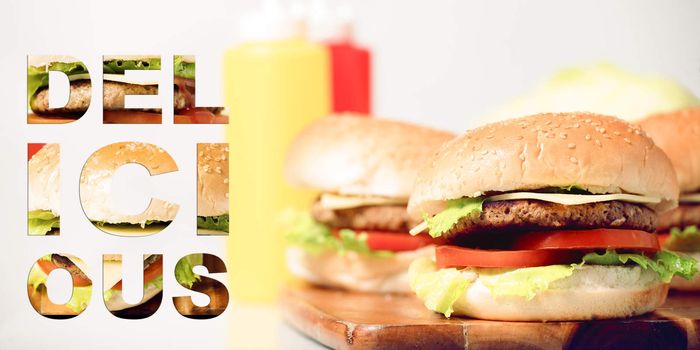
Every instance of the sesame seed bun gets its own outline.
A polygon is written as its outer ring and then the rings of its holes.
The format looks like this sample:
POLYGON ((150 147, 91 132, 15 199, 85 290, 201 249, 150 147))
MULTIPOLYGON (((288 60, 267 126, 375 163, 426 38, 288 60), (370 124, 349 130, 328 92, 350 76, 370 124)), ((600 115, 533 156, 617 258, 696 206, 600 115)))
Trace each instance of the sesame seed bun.
POLYGON ((197 216, 217 216, 228 214, 229 210, 229 169, 228 165, 229 147, 227 143, 218 143, 210 144, 197 144, 198 170, 198 191, 197 216))
POLYGON ((290 182, 299 186, 318 189, 322 191, 347 195, 368 195, 407 199, 410 194, 417 171, 442 143, 455 136, 451 133, 393 120, 346 114, 322 118, 305 128, 293 141, 289 147, 285 163, 285 175, 290 182))
POLYGON ((643 314, 654 310, 665 302, 669 287, 660 280, 656 272, 638 267, 618 266, 595 266, 591 265, 576 269, 572 275, 552 283, 547 290, 538 292, 531 300, 521 296, 494 296, 482 280, 477 278, 457 300, 453 306, 454 314, 482 319, 512 321, 568 321, 619 318, 629 317, 643 314))
POLYGON ((399 252, 390 257, 379 257, 363 255, 353 252, 348 252, 342 255, 331 251, 315 254, 310 253, 298 247, 289 247, 286 254, 287 266, 292 274, 304 280, 317 285, 354 291, 385 293, 411 293, 408 281, 408 268, 412 261, 419 258, 433 258, 435 246, 427 246, 416 250, 399 252))
POLYGON ((409 214, 418 219, 423 212, 432 215, 443 210, 447 200, 465 197, 478 197, 489 192, 525 191, 551 187, 566 187, 575 185, 595 194, 610 193, 627 193, 660 198, 661 202, 651 207, 659 213, 677 206, 678 188, 673 167, 668 158, 641 129, 617 118, 588 113, 549 113, 524 117, 486 125, 469 131, 444 145, 419 173, 408 207, 409 214))
POLYGON ((136 142, 120 142, 108 145, 95 152, 86 162, 81 173, 80 182, 80 196, 82 207, 88 219, 94 222, 102 222, 110 224, 133 224, 144 225, 149 221, 163 221, 168 222, 173 220, 180 206, 158 199, 153 199, 146 210, 138 214, 123 214, 114 210, 110 203, 112 177, 118 168, 127 163, 137 163, 146 167, 152 176, 177 171, 177 166, 171 156, 161 148, 151 144, 136 142))
POLYGON ((35 154, 31 158, 28 163, 28 211, 41 210, 51 211, 55 217, 60 216, 60 196, 59 192, 60 186, 60 173, 59 169, 60 159, 60 148, 59 144, 46 144, 35 154))
POLYGON ((697 192, 700 188, 700 106, 671 112, 655 114, 639 122, 639 124, 644 130, 667 155, 675 168, 679 186, 681 193, 697 192))

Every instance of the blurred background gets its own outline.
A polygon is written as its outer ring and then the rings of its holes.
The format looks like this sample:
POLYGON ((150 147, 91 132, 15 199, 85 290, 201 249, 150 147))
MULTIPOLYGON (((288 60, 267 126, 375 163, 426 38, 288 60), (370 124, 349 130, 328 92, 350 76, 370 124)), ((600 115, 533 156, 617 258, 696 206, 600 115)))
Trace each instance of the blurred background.
MULTIPOLYGON (((11 170, 0 173, 1 215, 6 224, 0 273, 7 278, 0 301, 5 314, 0 321, 0 348, 36 348, 49 340, 59 348, 115 348, 120 346, 184 348, 199 345, 222 349, 227 344, 250 348, 308 348, 311 344, 281 324, 274 306, 251 306, 233 303, 222 317, 199 323, 177 315, 168 297, 185 292, 168 279, 162 309, 146 321, 128 322, 111 317, 104 309, 98 294, 84 315, 65 322, 44 319, 31 310, 23 289, 31 262, 50 250, 67 250, 82 257, 97 272, 102 253, 119 252, 134 256, 147 252, 165 252, 165 270, 171 269, 176 258, 196 249, 225 256, 226 237, 194 237, 195 143, 226 141, 224 126, 173 126, 165 109, 164 124, 138 127, 124 125, 102 126, 99 108, 91 108, 81 121, 61 126, 26 126, 26 54, 67 54, 82 59, 93 72, 99 72, 102 55, 123 54, 197 55, 198 105, 225 105, 223 55, 244 41, 239 26, 246 14, 261 7, 261 2, 251 0, 150 2, 127 0, 119 2, 76 1, 69 3, 50 1, 5 2, 0 18, 1 41, 0 72, 5 81, 0 96, 5 114, 0 120, 3 163, 11 170), (174 190, 167 199, 181 204, 180 216, 167 231, 147 239, 129 240, 101 236, 83 217, 77 196, 77 175, 90 153, 109 142, 128 140, 149 141, 167 149, 180 165, 181 173, 170 180, 174 190), (26 188, 24 151, 28 142, 58 142, 62 144, 62 237, 46 239, 25 236, 26 188)), ((543 108, 601 109, 632 120, 648 112, 698 103, 695 97, 700 94, 699 2, 690 0, 663 2, 649 0, 603 1, 382 1, 356 0, 348 2, 354 42, 371 52, 371 106, 376 115, 412 121, 459 132, 482 123, 543 108)), ((162 79, 172 75, 172 67, 163 66, 162 79)), ((167 92, 160 95, 164 105, 170 100, 167 92)), ((95 89, 101 89, 100 80, 94 82, 95 89)))

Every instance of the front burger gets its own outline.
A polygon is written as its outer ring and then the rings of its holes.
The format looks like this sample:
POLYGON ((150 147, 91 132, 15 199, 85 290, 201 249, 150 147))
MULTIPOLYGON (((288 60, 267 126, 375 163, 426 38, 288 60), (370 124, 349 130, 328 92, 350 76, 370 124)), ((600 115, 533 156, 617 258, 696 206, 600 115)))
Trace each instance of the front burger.
MULTIPOLYGON (((660 233, 659 238, 662 243, 663 248, 689 255, 695 259, 700 259, 700 203, 700 108, 695 107, 677 111, 653 115, 640 122, 641 127, 668 156, 675 168, 678 182, 680 188, 679 207, 662 215, 659 220, 657 229, 660 233)), ((694 278, 690 281, 675 277, 671 283, 671 288, 696 291, 700 290, 700 277, 694 278)))
POLYGON ((487 125, 470 131, 444 145, 420 172, 408 206, 410 216, 425 220, 411 231, 445 239, 447 244, 436 247, 435 259, 421 258, 412 263, 409 270, 410 286, 427 308, 448 316, 459 315, 483 319, 517 321, 589 320, 635 316, 651 311, 665 302, 669 283, 675 274, 689 279, 697 273, 696 260, 661 249, 655 235, 657 215, 677 206, 678 188, 673 167, 666 156, 641 129, 616 118, 586 113, 563 113, 535 115, 487 125))
POLYGON ((285 164, 287 180, 301 187, 317 189, 321 193, 311 207, 310 213, 305 212, 288 219, 291 226, 287 236, 290 246, 287 252, 288 267, 293 274, 314 284, 351 290, 374 292, 409 292, 407 270, 410 262, 420 257, 432 256, 434 239, 422 236, 414 237, 408 234, 409 228, 416 223, 408 218, 406 206, 418 166, 426 161, 437 147, 454 136, 449 133, 401 122, 362 116, 343 115, 323 118, 304 129, 290 145, 285 164))

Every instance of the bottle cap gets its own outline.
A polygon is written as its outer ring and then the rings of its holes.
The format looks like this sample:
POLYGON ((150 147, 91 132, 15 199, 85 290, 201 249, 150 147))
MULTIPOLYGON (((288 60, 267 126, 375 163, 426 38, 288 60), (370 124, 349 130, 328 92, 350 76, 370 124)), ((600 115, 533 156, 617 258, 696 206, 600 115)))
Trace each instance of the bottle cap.
POLYGON ((316 0, 311 0, 307 11, 306 22, 306 33, 309 40, 324 42, 335 42, 350 41, 352 38, 352 31, 353 15, 351 5, 346 1, 316 0))
POLYGON ((287 39, 301 36, 302 33, 299 21, 294 18, 293 14, 276 0, 266 0, 261 9, 243 15, 240 20, 239 25, 239 39, 242 41, 257 41, 287 39))

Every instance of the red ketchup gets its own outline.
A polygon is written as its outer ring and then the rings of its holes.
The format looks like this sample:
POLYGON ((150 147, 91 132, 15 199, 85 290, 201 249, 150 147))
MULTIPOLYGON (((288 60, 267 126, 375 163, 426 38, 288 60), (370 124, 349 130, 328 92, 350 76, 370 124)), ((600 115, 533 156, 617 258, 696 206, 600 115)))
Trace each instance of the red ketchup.
POLYGON ((331 55, 332 79, 332 108, 334 112, 353 112, 367 114, 371 113, 371 55, 368 50, 357 46, 351 42, 328 43, 328 47, 331 55))

